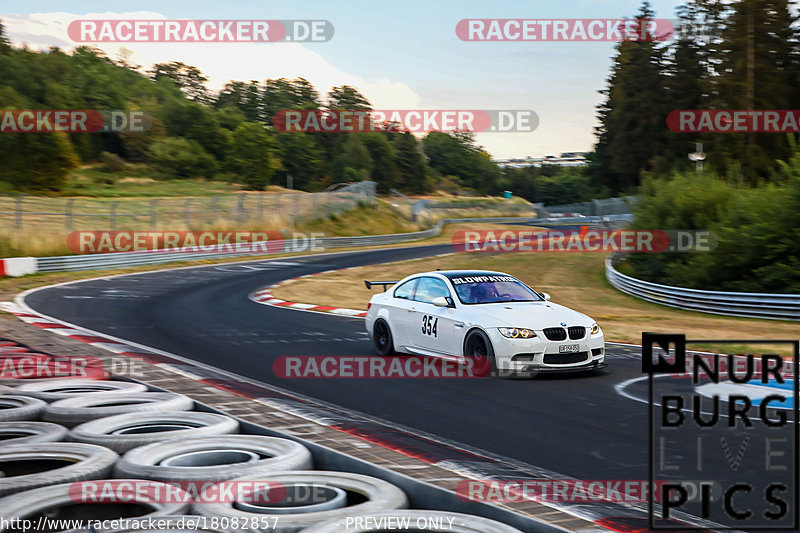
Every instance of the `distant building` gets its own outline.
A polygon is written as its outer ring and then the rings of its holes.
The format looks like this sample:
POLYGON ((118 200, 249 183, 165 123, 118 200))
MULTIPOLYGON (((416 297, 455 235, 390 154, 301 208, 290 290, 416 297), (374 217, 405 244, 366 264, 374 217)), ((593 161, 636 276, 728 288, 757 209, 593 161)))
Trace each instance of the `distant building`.
POLYGON ((493 160, 497 165, 503 168, 523 168, 534 167, 539 168, 543 165, 548 165, 568 167, 584 167, 588 165, 588 161, 586 156, 589 152, 563 152, 560 156, 550 155, 543 157, 530 157, 520 158, 498 159, 493 160))

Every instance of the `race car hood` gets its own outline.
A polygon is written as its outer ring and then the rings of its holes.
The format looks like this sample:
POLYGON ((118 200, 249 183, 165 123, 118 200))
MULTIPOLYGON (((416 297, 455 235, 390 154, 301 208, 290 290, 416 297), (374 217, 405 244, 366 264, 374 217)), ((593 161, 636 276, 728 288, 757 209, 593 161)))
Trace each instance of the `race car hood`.
POLYGON ((483 323, 489 322, 496 323, 496 327, 508 326, 513 327, 524 327, 539 330, 549 327, 558 327, 563 322, 569 326, 576 325, 590 326, 594 321, 586 315, 563 306, 550 302, 521 302, 517 303, 497 304, 485 304, 468 307, 481 308, 472 310, 484 317, 483 323))

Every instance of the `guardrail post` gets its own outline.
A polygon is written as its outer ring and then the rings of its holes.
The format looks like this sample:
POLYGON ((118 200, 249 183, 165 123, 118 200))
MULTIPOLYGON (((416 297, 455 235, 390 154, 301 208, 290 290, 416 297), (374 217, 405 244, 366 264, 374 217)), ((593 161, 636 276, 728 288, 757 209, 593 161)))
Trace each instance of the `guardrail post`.
POLYGON ((212 220, 216 217, 218 212, 219 212, 219 208, 218 204, 219 198, 218 196, 213 196, 211 199, 211 206, 210 210, 212 214, 212 220))
POLYGON ((115 231, 116 227, 116 214, 117 202, 111 202, 110 205, 110 229, 115 231))
POLYGON ((246 196, 245 197, 246 193, 240 193, 238 197, 237 210, 237 221, 241 223, 245 217, 245 209, 244 204, 246 196))
POLYGON ((193 199, 194 198, 188 197, 184 203, 184 219, 187 230, 191 229, 190 209, 189 209, 193 199))
POLYGON ((66 204, 65 208, 66 228, 70 231, 73 227, 73 215, 72 217, 73 206, 75 199, 73 198, 68 198, 66 204))
POLYGON ((158 199, 153 199, 150 203, 150 224, 152 228, 155 228, 157 223, 156 204, 157 206, 158 199))
POLYGON ((15 224, 16 228, 21 229, 22 227, 22 204, 25 194, 19 194, 16 198, 16 205, 15 224))

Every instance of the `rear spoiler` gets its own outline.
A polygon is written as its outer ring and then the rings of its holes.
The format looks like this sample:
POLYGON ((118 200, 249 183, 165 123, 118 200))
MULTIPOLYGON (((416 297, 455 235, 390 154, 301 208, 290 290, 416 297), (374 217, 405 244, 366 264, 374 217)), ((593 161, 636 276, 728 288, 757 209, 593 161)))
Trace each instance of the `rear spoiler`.
POLYGON ((399 282, 397 281, 369 281, 365 280, 364 283, 367 289, 371 289, 373 285, 382 285, 385 292, 387 290, 387 286, 394 285, 399 282))

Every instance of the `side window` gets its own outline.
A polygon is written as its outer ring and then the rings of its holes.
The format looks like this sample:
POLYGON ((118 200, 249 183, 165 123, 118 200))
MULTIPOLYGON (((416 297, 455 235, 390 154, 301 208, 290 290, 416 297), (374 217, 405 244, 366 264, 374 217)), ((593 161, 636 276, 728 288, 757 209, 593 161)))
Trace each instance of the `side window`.
POLYGON ((446 284, 443 280, 436 278, 430 278, 426 277, 420 279, 414 298, 415 301, 426 303, 431 303, 434 298, 439 297, 443 297, 450 298, 450 293, 446 284))
POLYGON ((414 290, 417 285, 419 278, 415 278, 404 283, 396 288, 394 292, 394 297, 400 299, 411 300, 414 294, 414 290))

